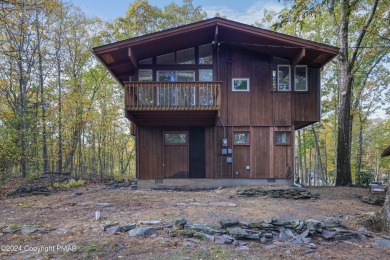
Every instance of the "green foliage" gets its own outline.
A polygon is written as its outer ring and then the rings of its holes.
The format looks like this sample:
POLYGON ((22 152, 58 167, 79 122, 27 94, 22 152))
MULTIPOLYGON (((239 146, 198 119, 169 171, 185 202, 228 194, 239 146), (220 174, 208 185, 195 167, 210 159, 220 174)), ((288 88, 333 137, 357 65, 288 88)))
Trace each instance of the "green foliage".
POLYGON ((52 185, 52 187, 55 189, 69 189, 83 186, 84 184, 85 186, 85 181, 83 180, 78 180, 72 179, 65 183, 58 182, 54 182, 52 185))
POLYGON ((373 181, 375 180, 375 174, 374 174, 370 172, 361 172, 356 174, 356 184, 360 185, 367 186, 373 181))

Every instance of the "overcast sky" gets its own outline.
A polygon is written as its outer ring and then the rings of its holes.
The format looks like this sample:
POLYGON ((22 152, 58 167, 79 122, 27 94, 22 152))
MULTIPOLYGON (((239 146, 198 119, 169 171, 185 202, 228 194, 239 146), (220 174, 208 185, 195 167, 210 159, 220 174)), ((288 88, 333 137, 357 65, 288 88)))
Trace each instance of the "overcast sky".
MULTIPOLYGON (((211 18, 217 13, 230 19, 233 20, 248 24, 252 24, 259 20, 260 22, 264 9, 270 10, 272 9, 278 11, 283 8, 283 1, 275 0, 193 0, 193 6, 201 6, 203 10, 207 12, 208 16, 211 18)), ((97 16, 105 20, 112 20, 120 16, 124 16, 130 4, 135 1, 129 0, 71 0, 70 2, 79 7, 89 16, 97 16)), ((182 0, 149 0, 148 2, 152 5, 162 8, 172 2, 182 5, 182 0)))

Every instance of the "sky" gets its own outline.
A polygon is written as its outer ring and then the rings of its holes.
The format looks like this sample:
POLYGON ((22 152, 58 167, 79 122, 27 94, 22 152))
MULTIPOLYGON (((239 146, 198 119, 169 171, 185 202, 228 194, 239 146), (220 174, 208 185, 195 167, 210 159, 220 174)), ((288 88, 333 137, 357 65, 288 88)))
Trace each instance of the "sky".
MULTIPOLYGON (((193 6, 202 6, 202 10, 206 12, 210 18, 215 16, 216 12, 225 17, 229 19, 248 24, 253 24, 257 21, 260 21, 263 14, 264 9, 280 11, 283 7, 283 0, 193 0, 193 6)), ((69 1, 83 10, 85 14, 91 17, 93 16, 97 16, 105 20, 112 20, 118 17, 124 16, 130 4, 134 2, 134 0, 71 0, 69 1)), ((174 2, 179 5, 182 5, 182 0, 147 0, 152 5, 162 8, 172 2, 174 2)))

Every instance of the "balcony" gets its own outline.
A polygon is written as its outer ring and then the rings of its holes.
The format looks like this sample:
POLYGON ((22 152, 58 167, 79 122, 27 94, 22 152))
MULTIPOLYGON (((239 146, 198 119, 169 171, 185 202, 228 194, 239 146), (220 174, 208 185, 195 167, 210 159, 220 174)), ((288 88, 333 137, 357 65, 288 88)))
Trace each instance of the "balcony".
POLYGON ((138 125, 215 125, 221 105, 221 82, 125 82, 125 100, 126 114, 129 119, 138 125))

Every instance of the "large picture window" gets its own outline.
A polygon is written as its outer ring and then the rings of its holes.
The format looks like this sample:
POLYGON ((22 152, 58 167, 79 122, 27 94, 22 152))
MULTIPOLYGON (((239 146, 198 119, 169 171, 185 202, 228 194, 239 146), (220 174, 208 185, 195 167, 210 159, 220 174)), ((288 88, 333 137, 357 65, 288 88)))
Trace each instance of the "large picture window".
MULTIPOLYGON (((158 88, 158 105, 167 106, 195 106, 195 88, 191 86, 183 87, 175 86, 173 87, 168 85, 165 87, 158 88)), ((195 71, 167 71, 157 71, 157 81, 164 82, 188 82, 195 81, 195 71)))
POLYGON ((308 91, 307 80, 307 66, 305 65, 297 65, 294 70, 295 72, 294 79, 295 77, 295 88, 294 86, 295 91, 308 91))

